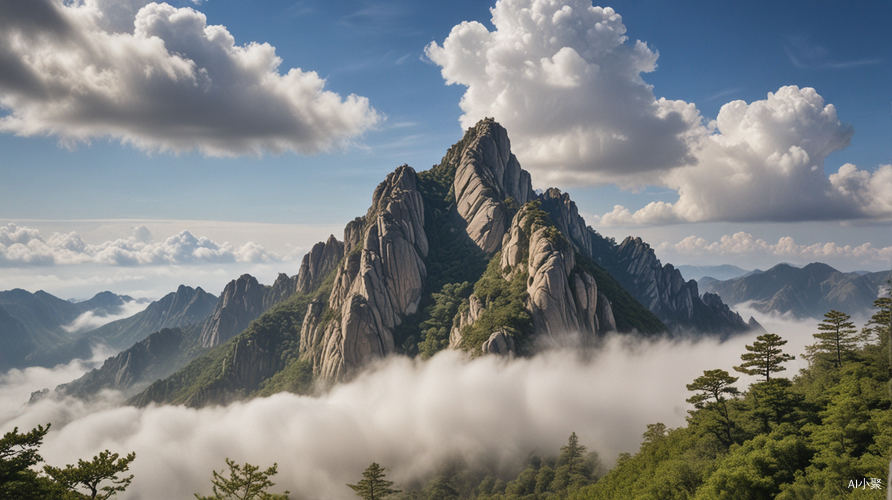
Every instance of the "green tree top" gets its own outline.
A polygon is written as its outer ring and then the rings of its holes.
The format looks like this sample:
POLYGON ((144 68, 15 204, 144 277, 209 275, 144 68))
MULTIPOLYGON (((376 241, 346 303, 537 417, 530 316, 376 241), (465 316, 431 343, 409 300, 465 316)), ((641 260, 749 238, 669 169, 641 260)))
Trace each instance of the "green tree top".
POLYGON ((360 480, 357 484, 348 484, 348 486, 355 491, 358 496, 366 500, 379 500, 400 492, 401 490, 392 489, 393 482, 385 479, 385 473, 386 469, 381 467, 378 463, 373 462, 363 473, 364 479, 360 480))
MULTIPOLYGON (((875 334, 881 341, 889 339, 890 332, 892 332, 892 297, 881 297, 874 301, 873 306, 877 310, 868 322, 863 331, 863 335, 867 341, 871 334, 875 334)), ((892 289, 892 281, 888 284, 892 289)))
POLYGON ((734 370, 745 374, 763 376, 766 382, 770 381, 771 374, 777 372, 786 370, 781 364, 787 361, 795 359, 794 356, 784 353, 780 347, 788 342, 782 339, 779 335, 768 333, 759 336, 752 346, 747 345, 746 348, 749 352, 741 355, 741 359, 745 362, 739 366, 735 366, 734 370))
POLYGON ((123 458, 119 458, 119 454, 105 450, 88 462, 79 458, 77 466, 68 464, 64 469, 50 466, 44 466, 44 472, 60 485, 71 491, 75 491, 79 488, 85 488, 89 491, 88 498, 95 500, 104 500, 124 491, 131 483, 133 475, 119 478, 117 474, 129 471, 129 465, 135 458, 135 453, 132 452, 123 458), (105 481, 110 481, 111 485, 100 487, 99 485, 105 481))
POLYGON ((814 338, 818 339, 817 343, 808 348, 809 353, 816 354, 823 354, 831 358, 836 367, 840 367, 844 358, 854 352, 857 346, 857 330, 847 314, 832 309, 824 315, 824 319, 818 326, 819 333, 812 334, 814 338))
POLYGON ((265 471, 261 471, 259 467, 246 463, 242 466, 226 457, 225 462, 229 467, 229 478, 224 477, 225 469, 219 472, 213 471, 213 496, 204 496, 194 495, 199 500, 288 500, 289 491, 285 491, 284 494, 268 494, 267 489, 275 485, 269 478, 277 474, 277 464, 275 463, 265 471))
POLYGON ((725 394, 735 399, 740 393, 738 389, 732 385, 738 380, 738 377, 732 377, 726 370, 717 369, 704 371, 704 375, 699 377, 691 384, 685 385, 689 391, 698 391, 698 393, 686 400, 697 408, 702 409, 711 402, 720 403, 725 403, 725 394))
POLYGON ((5 433, 0 441, 0 485, 16 480, 21 472, 42 461, 42 457, 37 453, 44 437, 49 430, 50 424, 45 427, 39 426, 25 434, 20 434, 17 427, 10 432, 5 433))

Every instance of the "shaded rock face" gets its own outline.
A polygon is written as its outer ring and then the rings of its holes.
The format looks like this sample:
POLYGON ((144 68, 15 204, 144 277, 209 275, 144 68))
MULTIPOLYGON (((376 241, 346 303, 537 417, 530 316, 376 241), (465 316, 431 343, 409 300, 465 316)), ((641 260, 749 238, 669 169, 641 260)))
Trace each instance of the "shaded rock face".
POLYGON ((625 275, 618 278, 627 290, 671 329, 678 331, 685 329, 692 329, 704 332, 728 334, 746 331, 750 328, 745 322, 716 296, 705 301, 700 297, 696 281, 692 280, 685 282, 680 272, 670 264, 662 265, 651 247, 639 238, 627 237, 616 249, 615 261, 625 275))
MULTIPOLYGON (((656 257, 653 249, 639 238, 627 237, 617 248, 617 260, 631 278, 633 286, 630 292, 646 307, 664 321, 672 319, 690 320, 693 316, 693 294, 681 274, 670 264, 663 266, 656 257)), ((696 291, 696 282, 691 281, 692 285, 696 291)))
POLYGON ((314 245, 310 252, 304 255, 297 279, 295 291, 299 293, 308 293, 318 287, 324 279, 338 264, 344 256, 345 244, 338 241, 332 234, 326 242, 321 242, 314 245))
POLYGON ((146 376, 168 375, 169 372, 154 373, 153 369, 174 357, 184 341, 183 330, 165 328, 153 334, 126 350, 106 360, 100 369, 95 369, 76 380, 58 387, 58 391, 64 394, 86 397, 95 394, 104 389, 122 390, 126 395, 132 393, 136 384, 151 382, 146 376))
POLYGON ((424 208, 414 169, 402 165, 375 189, 372 205, 364 218, 361 233, 356 220, 345 229, 345 240, 350 250, 338 269, 326 312, 320 307, 309 307, 301 335, 308 340, 300 348, 314 360, 314 373, 328 381, 341 379, 372 359, 394 352, 393 330, 405 316, 417 310, 426 273, 424 258, 428 252, 428 243, 424 228, 424 208), (362 234, 361 245, 356 240, 356 234, 362 234))
POLYGON ((216 301, 216 297, 200 288, 194 288, 180 285, 175 293, 167 295, 157 302, 149 305, 145 311, 147 316, 157 319, 149 330, 156 331, 165 328, 174 328, 198 323, 204 320, 210 315, 208 306, 216 301))
POLYGON ((275 281, 272 286, 265 290, 263 301, 263 309, 266 310, 288 298, 297 291, 298 276, 290 277, 283 273, 279 273, 275 281))
POLYGON ((218 301, 214 312, 202 329, 200 341, 202 347, 213 347, 228 340, 245 329, 251 321, 260 316, 264 309, 264 290, 254 277, 246 274, 235 280, 229 282, 225 288, 218 301))
POLYGON ((569 193, 562 193, 558 188, 549 188, 539 196, 542 208, 549 216, 561 232, 574 246, 577 250, 586 255, 592 255, 592 246, 585 221, 579 214, 576 204, 570 198, 569 193))
POLYGON ((478 247, 489 254, 497 252, 510 223, 507 209, 502 202, 508 198, 513 198, 517 205, 523 205, 535 197, 529 173, 523 170, 516 158, 510 151, 510 143, 506 130, 491 119, 484 119, 467 134, 471 134, 470 141, 462 152, 453 183, 457 211, 467 223, 466 232, 478 247))

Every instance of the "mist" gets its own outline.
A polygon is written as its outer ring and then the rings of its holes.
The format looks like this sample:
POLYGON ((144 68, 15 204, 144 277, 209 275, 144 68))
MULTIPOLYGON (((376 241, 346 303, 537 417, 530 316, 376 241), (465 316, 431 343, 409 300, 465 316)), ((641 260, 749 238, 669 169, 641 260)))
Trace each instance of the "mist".
POLYGON ((70 333, 84 332, 98 328, 104 325, 120 319, 124 319, 134 315, 146 309, 150 303, 148 300, 139 301, 135 300, 130 300, 121 305, 117 314, 98 314, 91 310, 83 313, 73 320, 70 324, 61 326, 64 330, 70 333))
MULTIPOLYGON (((59 466, 92 456, 105 449, 138 455, 131 468, 136 478, 121 499, 185 499, 210 492, 212 470, 223 470, 225 457, 266 467, 277 461, 279 469, 274 492, 290 490, 294 498, 339 499, 354 496, 344 484, 356 482, 372 460, 383 465, 397 485, 428 477, 446 462, 456 458, 510 472, 531 454, 555 455, 572 431, 610 467, 620 452, 636 452, 648 423, 662 422, 671 427, 685 426, 687 385, 707 369, 721 368, 731 372, 757 334, 753 333, 722 342, 712 339, 695 340, 643 339, 627 335, 611 336, 590 359, 582 359, 575 350, 552 350, 524 360, 486 356, 470 360, 455 352, 442 352, 425 362, 395 356, 377 363, 350 383, 339 385, 318 398, 284 394, 220 407, 197 409, 169 406, 140 409, 120 406, 117 394, 105 393, 88 404, 70 399, 46 398, 14 414, 3 413, 0 429, 5 432, 16 426, 24 430, 52 421, 53 425, 40 452, 48 464, 59 466)), ((815 323, 793 322, 783 318, 756 317, 766 328, 790 340, 785 351, 798 355, 783 374, 792 377, 798 370, 800 348, 808 343, 815 323)), ((3 377, 2 407, 21 407, 35 386, 13 390, 14 386, 29 383, 46 384, 51 372, 57 382, 78 369, 69 365, 25 378, 3 377)), ((743 391, 752 380, 743 375, 736 385, 743 391)))

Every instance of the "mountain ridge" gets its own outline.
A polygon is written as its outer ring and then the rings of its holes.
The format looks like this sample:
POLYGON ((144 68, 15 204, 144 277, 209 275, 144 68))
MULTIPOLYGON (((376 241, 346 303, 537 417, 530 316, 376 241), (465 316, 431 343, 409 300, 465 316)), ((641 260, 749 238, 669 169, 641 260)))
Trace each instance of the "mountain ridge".
POLYGON ((774 266, 766 271, 755 273, 724 281, 707 281, 703 289, 717 294, 731 304, 747 302, 755 309, 765 313, 793 314, 796 318, 818 318, 831 309, 842 311, 848 314, 869 316, 880 287, 892 278, 892 271, 869 273, 843 273, 826 264, 815 262, 799 268, 783 263, 774 266))
MULTIPOLYGON (((349 378, 370 361, 395 353, 428 356, 443 348, 457 348, 480 354, 524 355, 537 338, 569 335, 574 329, 593 339, 612 329, 656 334, 668 327, 622 287, 622 278, 654 281, 654 274, 638 276, 618 266, 606 267, 598 262, 619 263, 617 247, 586 226, 569 196, 553 188, 537 196, 528 176, 511 153, 506 130, 489 118, 470 128, 434 168, 417 173, 410 166, 400 166, 376 187, 367 213, 345 225, 343 243, 331 237, 315 254, 322 255, 329 244, 344 248, 340 258, 315 289, 299 291, 252 322, 245 331, 221 343, 168 378, 156 382, 130 400, 132 404, 181 403, 193 406, 220 404, 278 389, 308 391, 307 377, 329 384, 349 378), (597 254, 599 249, 609 248, 606 257, 597 254)), ((695 283, 680 281, 690 297, 689 317, 706 314, 723 336, 750 328, 717 297, 700 298, 695 283)), ((674 287, 681 278, 676 269, 647 257, 647 269, 660 270, 674 287)), ((675 289, 659 287, 661 304, 672 302, 675 289)), ((653 256, 648 245, 640 253, 653 256)), ((305 277, 303 267, 297 278, 298 283, 305 277)))

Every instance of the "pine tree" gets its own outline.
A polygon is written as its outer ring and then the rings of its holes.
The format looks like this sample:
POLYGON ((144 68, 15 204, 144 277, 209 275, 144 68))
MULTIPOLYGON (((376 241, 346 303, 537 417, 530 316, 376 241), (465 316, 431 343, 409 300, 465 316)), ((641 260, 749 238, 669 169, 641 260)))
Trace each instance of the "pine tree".
POLYGON ((576 433, 572 432, 567 444, 560 448, 560 454, 556 462, 551 483, 550 490, 556 493, 562 498, 568 491, 575 490, 590 483, 592 479, 592 467, 587 466, 586 457, 587 447, 580 445, 576 433))
POLYGON ((348 484, 348 486, 355 491, 358 496, 366 500, 380 500, 392 495, 400 492, 401 490, 392 489, 393 482, 385 479, 385 473, 386 469, 381 467, 378 463, 373 462, 363 473, 364 479, 360 480, 357 484, 348 484))
POLYGON ((78 488, 86 488, 90 492, 86 498, 104 500, 124 491, 131 483, 133 475, 118 479, 118 474, 129 470, 129 465, 135 458, 135 453, 131 453, 123 458, 119 458, 119 454, 105 450, 88 462, 79 458, 77 466, 68 464, 64 469, 46 465, 43 471, 65 489, 76 492, 78 488), (105 481, 109 481, 112 485, 99 486, 105 481))
POLYGON ((0 441, 0 499, 33 500, 42 500, 50 496, 49 490, 54 486, 48 478, 40 476, 31 467, 43 460, 39 454, 38 449, 50 427, 48 423, 45 427, 40 425, 27 433, 18 433, 18 427, 4 434, 0 441))
POLYGON ((735 366, 733 370, 750 375, 758 375, 764 377, 766 382, 770 381, 771 372, 772 373, 786 370, 781 364, 787 361, 795 359, 795 357, 782 352, 781 346, 785 345, 787 341, 782 339, 779 335, 769 333, 759 336, 752 346, 747 345, 746 348, 749 352, 741 355, 741 359, 745 362, 739 366, 735 366))
POLYGON ((831 358, 837 367, 841 367, 843 359, 855 351, 857 344, 857 330, 852 322, 848 320, 852 317, 836 310, 832 310, 824 315, 825 319, 818 325, 819 332, 812 335, 819 341, 807 349, 814 355, 823 354, 831 358))
POLYGON ((704 371, 704 375, 697 378, 693 383, 686 386, 689 391, 698 391, 698 393, 686 400, 700 410, 714 408, 718 415, 720 426, 720 433, 712 431, 728 447, 733 441, 732 431, 734 427, 726 402, 725 395, 735 398, 740 394, 739 390, 732 385, 737 381, 739 377, 733 377, 726 371, 719 369, 704 371))
MULTIPOLYGON (((877 310, 862 331, 862 336, 865 341, 869 341, 871 336, 876 335, 881 343, 885 341, 889 341, 890 332, 892 332, 892 297, 881 297, 874 301, 873 306, 877 310)), ((892 281, 889 281, 889 287, 892 288, 892 281)), ((891 288, 888 293, 892 293, 891 288)))
POLYGON ((289 490, 281 494, 268 494, 267 489, 275 485, 269 478, 277 474, 277 464, 275 463, 265 471, 261 471, 259 467, 246 463, 242 466, 226 457, 225 462, 229 467, 229 478, 224 477, 224 471, 217 472, 213 470, 213 479, 212 479, 214 496, 204 496, 194 495, 199 500, 288 500, 289 490))

